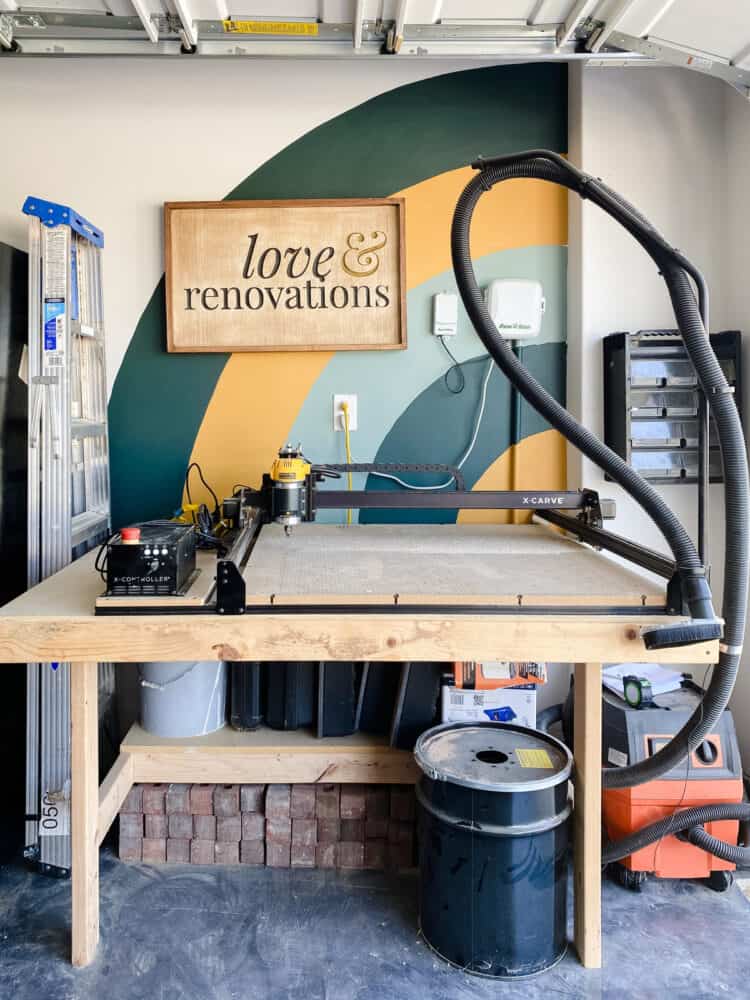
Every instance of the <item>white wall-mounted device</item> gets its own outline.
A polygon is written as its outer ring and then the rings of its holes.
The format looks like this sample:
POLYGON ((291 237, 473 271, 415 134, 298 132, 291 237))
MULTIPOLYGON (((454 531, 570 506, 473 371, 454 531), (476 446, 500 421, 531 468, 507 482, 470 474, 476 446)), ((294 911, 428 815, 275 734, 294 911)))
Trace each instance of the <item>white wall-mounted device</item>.
POLYGON ((541 283, 535 280, 523 279, 496 279, 491 282, 484 293, 488 310, 500 333, 505 339, 514 340, 536 337, 540 334, 546 304, 541 283))
POLYGON ((440 337, 454 336, 457 332, 458 314, 458 295, 451 292, 442 292, 434 295, 433 300, 433 335, 440 337))

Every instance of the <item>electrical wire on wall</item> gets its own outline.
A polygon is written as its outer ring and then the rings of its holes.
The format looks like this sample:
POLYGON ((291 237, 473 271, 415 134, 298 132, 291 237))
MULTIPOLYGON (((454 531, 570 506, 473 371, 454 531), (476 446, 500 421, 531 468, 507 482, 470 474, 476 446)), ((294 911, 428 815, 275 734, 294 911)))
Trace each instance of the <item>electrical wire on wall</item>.
POLYGON ((220 505, 217 494, 207 481, 198 462, 193 461, 188 466, 185 473, 184 488, 188 503, 188 509, 192 522, 196 527, 197 545, 201 548, 215 548, 221 552, 226 548, 214 532, 220 520, 220 505), (208 505, 204 502, 193 504, 190 488, 190 475, 193 470, 196 471, 201 483, 210 495, 213 501, 214 507, 213 514, 209 510, 208 505))
POLYGON ((455 395, 460 394, 464 390, 466 382, 462 364, 456 359, 446 342, 445 336, 441 335, 438 338, 453 364, 446 371, 444 375, 444 383, 448 391, 455 395), (451 386, 450 377, 454 371, 457 377, 457 382, 455 388, 451 386))
MULTIPOLYGON (((515 490, 520 488, 519 483, 520 473, 519 450, 517 446, 522 441, 522 398, 514 384, 510 382, 510 403, 511 409, 509 458, 510 472, 510 489, 515 490)), ((511 349, 520 362, 522 355, 521 344, 517 341, 511 341, 511 349)), ((511 516, 512 523, 519 523, 519 511, 512 511, 511 516)))
MULTIPOLYGON (((352 464, 352 459, 350 435, 349 405, 345 400, 341 405, 343 415, 345 438, 345 446, 346 460, 348 464, 352 464)), ((347 474, 347 489, 351 492, 353 483, 351 470, 347 474)), ((352 511, 350 507, 346 512, 346 521, 347 525, 352 525, 352 511)))
POLYGON ((193 503, 190 490, 190 474, 195 469, 202 484, 210 495, 214 503, 214 516, 217 516, 220 508, 219 500, 216 493, 206 480, 200 465, 198 462, 194 461, 188 465, 185 473, 184 486, 186 496, 190 505, 193 503))
MULTIPOLYGON (((486 407, 488 387, 494 366, 493 358, 489 358, 482 385, 478 407, 471 438, 466 450, 456 465, 457 470, 461 470, 473 452, 482 423, 486 407)), ((424 486, 409 483, 397 476, 390 473, 371 471, 370 475, 393 481, 407 490, 429 492, 448 488, 456 479, 452 476, 444 482, 436 485, 424 486)), ((352 462, 350 451, 347 451, 347 461, 352 462)), ((483 360, 488 356, 486 355, 481 358, 472 360, 483 360)))

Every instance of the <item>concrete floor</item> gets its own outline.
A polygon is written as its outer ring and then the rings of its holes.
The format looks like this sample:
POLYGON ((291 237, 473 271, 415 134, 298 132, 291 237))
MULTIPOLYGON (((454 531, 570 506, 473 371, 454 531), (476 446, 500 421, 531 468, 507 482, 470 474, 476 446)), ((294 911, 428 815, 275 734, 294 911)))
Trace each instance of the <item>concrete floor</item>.
POLYGON ((696 883, 649 883, 640 896, 607 882, 604 888, 604 971, 583 971, 572 952, 556 968, 533 979, 514 983, 489 982, 457 972, 436 958, 417 936, 416 877, 268 869, 127 865, 102 852, 102 936, 97 962, 82 971, 68 965, 70 884, 30 874, 17 862, 0 866, 0 997, 15 1000, 256 1000, 470 1000, 474 998, 548 998, 552 996, 646 1000, 748 997, 750 904, 736 887, 721 896, 696 883))

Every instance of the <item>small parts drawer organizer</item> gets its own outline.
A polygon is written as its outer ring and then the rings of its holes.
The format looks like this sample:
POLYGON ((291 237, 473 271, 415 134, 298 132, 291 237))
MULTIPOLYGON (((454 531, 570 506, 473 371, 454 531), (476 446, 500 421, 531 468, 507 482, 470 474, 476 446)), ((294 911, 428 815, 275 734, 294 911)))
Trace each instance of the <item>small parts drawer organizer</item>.
MULTIPOLYGON (((701 390, 681 337, 673 330, 647 330, 634 333, 615 332, 604 339, 604 427, 606 443, 648 480, 659 483, 696 483, 699 466, 701 390)), ((734 394, 736 404, 742 417, 741 388, 741 334, 735 330, 710 335, 711 343, 734 394)), ((709 426, 709 481, 717 483, 722 481, 722 470, 716 429, 711 418, 709 426)))

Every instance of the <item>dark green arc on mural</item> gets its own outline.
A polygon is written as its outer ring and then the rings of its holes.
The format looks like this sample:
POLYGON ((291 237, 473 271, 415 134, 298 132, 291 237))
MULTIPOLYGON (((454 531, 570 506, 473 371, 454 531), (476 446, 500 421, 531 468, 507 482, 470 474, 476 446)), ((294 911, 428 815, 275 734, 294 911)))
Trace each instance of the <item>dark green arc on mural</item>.
MULTIPOLYGON (((436 175, 465 165, 479 154, 498 154, 542 146, 563 153, 567 143, 567 75, 563 63, 482 68, 449 74, 402 86, 372 99, 311 130, 255 170, 227 196, 227 200, 277 198, 384 197, 436 175)), ((230 354, 170 354, 166 353, 165 290, 163 277, 142 314, 115 381, 110 402, 112 508, 114 525, 165 514, 180 502, 184 472, 207 405, 230 354)))
MULTIPOLYGON (((376 456, 377 462, 442 463, 449 454, 458 462, 471 440, 487 366, 486 355, 462 363, 466 381, 462 394, 451 397, 442 377, 435 381, 416 397, 386 435, 376 456), (430 434, 423 434, 426 427, 430 428, 430 434)), ((491 464, 513 444, 517 444, 531 436, 550 429, 549 424, 534 409, 513 393, 509 381, 496 367, 489 381, 484 414, 474 449, 462 469, 467 489, 471 489, 491 464), (514 407, 518 413, 515 429, 512 414, 514 407)), ((522 347, 519 352, 521 361, 537 380, 561 403, 565 403, 565 363, 566 345, 561 342, 522 347)), ((456 523, 457 510, 416 510, 361 510, 359 523, 456 523)), ((447 480, 444 474, 402 475, 404 480, 417 485, 433 485, 447 480)), ((401 487, 396 482, 369 475, 366 489, 400 491, 401 487)))

